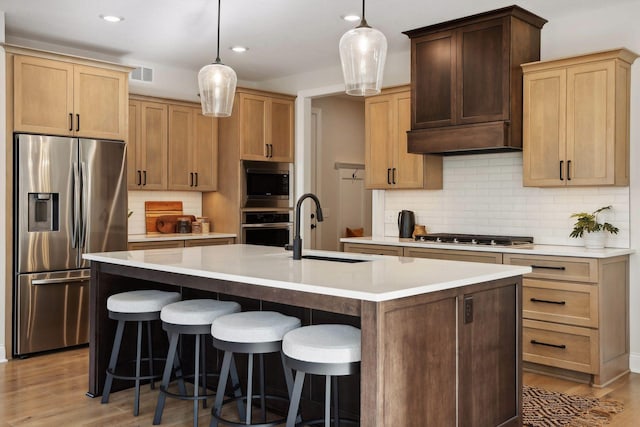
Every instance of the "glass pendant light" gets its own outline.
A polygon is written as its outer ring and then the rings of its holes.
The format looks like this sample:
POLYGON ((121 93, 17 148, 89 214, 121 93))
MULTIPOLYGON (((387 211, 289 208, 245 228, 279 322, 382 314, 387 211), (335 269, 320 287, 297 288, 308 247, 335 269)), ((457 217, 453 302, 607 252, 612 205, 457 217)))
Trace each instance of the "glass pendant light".
POLYGON ((340 55, 347 94, 358 96, 365 96, 379 94, 381 89, 387 48, 387 42, 383 33, 369 26, 365 18, 365 0, 362 1, 362 18, 358 27, 348 31, 342 37, 339 44, 340 55))
POLYGON ((201 98, 202 112, 204 116, 225 117, 229 117, 232 112, 237 81, 237 76, 235 72, 232 68, 221 63, 219 54, 220 44, 220 4, 221 0, 218 0, 218 26, 217 55, 215 63, 204 66, 198 73, 199 92, 201 98))

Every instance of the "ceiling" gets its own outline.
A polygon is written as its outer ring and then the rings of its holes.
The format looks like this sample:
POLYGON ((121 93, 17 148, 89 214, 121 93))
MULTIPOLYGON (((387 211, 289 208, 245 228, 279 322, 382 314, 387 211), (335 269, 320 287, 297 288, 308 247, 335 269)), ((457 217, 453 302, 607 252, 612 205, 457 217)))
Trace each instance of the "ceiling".
MULTIPOLYGON (((8 43, 26 44, 24 40, 61 45, 71 48, 92 51, 130 65, 162 64, 196 70, 215 59, 216 39, 217 2, 212 0, 0 0, 0 10, 5 12, 6 39, 8 43), (98 17, 109 14, 125 17, 121 23, 108 23, 98 17)), ((338 43, 343 33, 357 25, 343 20, 341 16, 351 13, 360 13, 362 5, 358 0, 223 0, 222 4, 220 45, 222 62, 235 68, 240 80, 259 82, 339 65, 338 43), (240 54, 228 50, 233 45, 247 46, 250 51, 240 54)), ((510 5, 513 0, 367 0, 366 17, 369 24, 383 32, 388 39, 389 53, 409 50, 409 39, 400 32, 510 5)), ((638 0, 521 0, 518 4, 550 21, 572 13, 638 0)))

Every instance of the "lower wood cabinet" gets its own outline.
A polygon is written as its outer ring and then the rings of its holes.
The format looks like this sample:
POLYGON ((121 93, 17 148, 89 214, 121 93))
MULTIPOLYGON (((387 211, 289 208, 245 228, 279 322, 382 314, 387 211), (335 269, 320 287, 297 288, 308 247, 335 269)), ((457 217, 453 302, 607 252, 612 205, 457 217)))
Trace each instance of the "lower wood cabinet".
MULTIPOLYGON (((530 266, 534 271, 524 277, 522 291, 523 325, 522 334, 523 338, 522 353, 525 369, 533 371, 577 379, 601 387, 629 372, 629 257, 588 258, 438 249, 355 243, 344 243, 344 251, 371 254, 380 254, 477 262, 499 263, 530 266)), ((500 311, 500 306, 495 306, 491 309, 500 311)))
POLYGON ((205 246, 216 245, 235 244, 235 238, 212 238, 204 239, 173 240, 142 242, 128 242, 128 250, 142 250, 151 249, 174 248, 205 246))
POLYGON ((604 386, 629 371, 629 311, 628 307, 629 275, 628 256, 599 259, 532 255, 504 254, 504 264, 528 265, 533 268, 533 272, 525 276, 523 283, 523 358, 526 369, 555 374, 562 374, 562 370, 572 371, 571 376, 588 381, 596 387, 604 386))
POLYGON ((465 251, 455 250, 445 250, 422 248, 408 247, 404 247, 403 256, 421 258, 425 258, 460 261, 477 262, 502 264, 503 253, 465 251))
POLYGON ((399 246, 382 245, 362 244, 344 243, 343 250, 345 252, 350 252, 367 254, 378 255, 403 256, 403 247, 399 246))

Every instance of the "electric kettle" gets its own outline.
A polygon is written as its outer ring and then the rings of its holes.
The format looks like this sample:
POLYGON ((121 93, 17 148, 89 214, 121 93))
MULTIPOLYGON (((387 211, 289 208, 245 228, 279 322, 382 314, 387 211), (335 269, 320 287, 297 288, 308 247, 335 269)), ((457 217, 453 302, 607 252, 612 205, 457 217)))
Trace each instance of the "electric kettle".
POLYGON ((411 238, 414 229, 415 223, 415 216, 413 211, 403 210, 398 213, 399 238, 411 238))

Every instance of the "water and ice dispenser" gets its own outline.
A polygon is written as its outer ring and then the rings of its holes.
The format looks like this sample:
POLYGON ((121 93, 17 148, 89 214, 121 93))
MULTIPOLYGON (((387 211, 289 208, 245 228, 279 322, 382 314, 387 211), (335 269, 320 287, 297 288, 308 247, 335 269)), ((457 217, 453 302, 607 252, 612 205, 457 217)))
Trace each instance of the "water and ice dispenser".
POLYGON ((59 231, 59 193, 28 193, 28 232, 36 232, 59 231))

